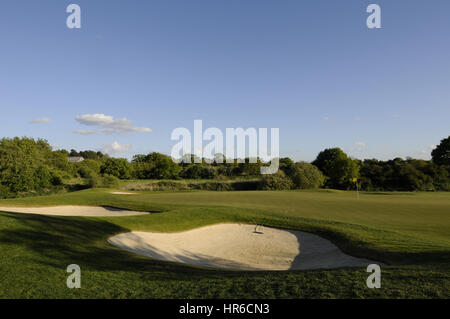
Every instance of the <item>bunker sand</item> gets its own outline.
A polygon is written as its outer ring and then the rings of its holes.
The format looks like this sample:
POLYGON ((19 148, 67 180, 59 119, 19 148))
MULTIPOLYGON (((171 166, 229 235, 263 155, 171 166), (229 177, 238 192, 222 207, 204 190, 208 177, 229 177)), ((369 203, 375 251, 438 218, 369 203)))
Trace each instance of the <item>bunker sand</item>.
POLYGON ((122 192, 116 191, 118 192, 111 192, 111 194, 120 195, 132 195, 135 193, 126 192, 122 192))
POLYGON ((93 217, 106 216, 110 217, 129 216, 149 214, 148 212, 141 212, 121 209, 112 207, 102 206, 76 206, 67 205, 63 206, 34 207, 0 207, 0 211, 20 213, 35 214, 47 215, 62 216, 89 216, 93 217))
POLYGON ((169 261, 216 268, 239 270, 289 270, 312 269, 327 269, 351 266, 366 266, 374 262, 369 260, 353 257, 342 252, 339 248, 329 241, 319 236, 305 232, 264 227, 259 227, 255 233, 255 225, 230 224, 219 224, 177 233, 140 232, 136 231, 120 234, 109 238, 108 242, 115 246, 137 254, 161 260, 169 261))

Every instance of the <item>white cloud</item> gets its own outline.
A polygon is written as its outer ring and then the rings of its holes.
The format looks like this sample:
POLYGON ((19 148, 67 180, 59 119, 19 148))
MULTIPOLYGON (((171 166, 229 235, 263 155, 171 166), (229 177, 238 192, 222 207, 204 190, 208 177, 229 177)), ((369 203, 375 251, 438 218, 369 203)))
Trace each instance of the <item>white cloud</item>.
POLYGON ((335 120, 331 118, 327 117, 324 117, 323 120, 332 123, 330 122, 335 122, 335 120))
POLYGON ((104 144, 102 151, 105 153, 110 154, 114 154, 123 153, 131 149, 133 145, 129 144, 121 144, 116 141, 115 142, 108 144, 104 144))
POLYGON ((49 118, 35 118, 28 122, 31 124, 46 123, 50 123, 52 120, 49 118))
POLYGON ((110 116, 103 114, 85 114, 74 117, 81 124, 88 126, 96 126, 100 128, 89 130, 78 130, 73 133, 85 135, 100 133, 113 134, 118 133, 133 132, 137 132, 146 133, 151 132, 150 128, 134 126, 131 121, 125 118, 114 118, 110 116))
POLYGON ((355 143, 355 147, 356 146, 353 150, 355 151, 359 151, 360 152, 365 150, 366 148, 366 144, 363 142, 359 141, 355 143))
POLYGON ((78 130, 74 131, 74 133, 82 135, 88 135, 95 134, 98 132, 95 130, 78 130))
POLYGON ((436 148, 436 145, 432 144, 430 145, 424 149, 419 151, 419 153, 423 154, 424 155, 430 155, 432 151, 436 148))

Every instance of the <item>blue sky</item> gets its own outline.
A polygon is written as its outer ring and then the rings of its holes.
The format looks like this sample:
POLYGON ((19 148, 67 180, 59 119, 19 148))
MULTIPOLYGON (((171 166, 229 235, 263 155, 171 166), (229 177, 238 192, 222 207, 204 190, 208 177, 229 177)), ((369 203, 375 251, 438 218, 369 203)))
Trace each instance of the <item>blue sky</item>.
POLYGON ((449 134, 450 102, 450 2, 446 0, 424 1, 365 1, 359 0, 337 1, 194 0, 116 1, 48 0, 34 1, 4 0, 0 7, 0 137, 27 136, 45 138, 53 145, 69 149, 116 150, 115 156, 129 157, 133 154, 157 151, 169 153, 175 142, 170 140, 170 134, 177 126, 192 129, 194 119, 202 119, 204 127, 255 127, 280 128, 280 155, 310 161, 324 148, 339 146, 353 157, 387 159, 397 157, 429 158, 432 147, 449 134), (369 30, 366 25, 366 7, 371 3, 380 4, 382 11, 382 29, 369 30), (66 28, 66 7, 71 3, 79 4, 82 10, 82 28, 77 30, 66 28), (93 127, 91 114, 104 114, 103 125, 93 127), (29 121, 44 118, 52 120, 34 124, 29 121))

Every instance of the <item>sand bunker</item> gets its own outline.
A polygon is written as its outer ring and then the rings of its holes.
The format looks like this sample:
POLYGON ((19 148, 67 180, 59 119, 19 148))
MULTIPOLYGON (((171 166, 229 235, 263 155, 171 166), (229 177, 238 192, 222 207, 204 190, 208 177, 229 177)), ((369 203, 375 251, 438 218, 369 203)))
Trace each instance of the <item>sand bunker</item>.
POLYGON ((148 212, 141 212, 119 209, 119 208, 99 206, 68 206, 60 206, 38 207, 0 207, 0 211, 20 213, 37 214, 47 215, 64 216, 107 216, 111 217, 122 216, 128 216, 141 215, 148 214, 148 212))
POLYGON ((220 224, 177 233, 132 232, 115 235, 108 240, 111 244, 134 253, 162 260, 185 263, 194 265, 239 270, 284 270, 330 268, 335 268, 349 266, 366 266, 374 262, 344 254, 332 242, 310 233, 265 227, 258 228, 256 233, 254 225, 220 224))
POLYGON ((135 193, 125 192, 111 192, 111 194, 122 195, 132 195, 135 193))

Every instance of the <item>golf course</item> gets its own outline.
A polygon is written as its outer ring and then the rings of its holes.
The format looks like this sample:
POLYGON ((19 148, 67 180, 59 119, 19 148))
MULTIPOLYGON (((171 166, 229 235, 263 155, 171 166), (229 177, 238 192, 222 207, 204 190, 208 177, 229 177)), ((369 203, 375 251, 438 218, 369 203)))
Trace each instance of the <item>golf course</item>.
MULTIPOLYGON (((58 194, 0 200, 0 298, 450 298, 450 192, 361 192, 358 200, 356 192, 328 189, 272 191, 125 191, 121 189, 96 188, 58 194), (158 259, 136 253, 112 244, 110 239, 128 233, 148 233, 154 235, 187 234, 198 229, 212 229, 207 237, 202 238, 205 244, 217 242, 214 237, 220 225, 231 225, 222 229, 226 235, 234 224, 257 229, 263 237, 276 229, 304 232, 333 244, 344 254, 357 258, 373 261, 381 266, 381 289, 370 289, 365 285, 369 274, 364 266, 348 266, 329 269, 244 270, 224 269, 158 259), (68 289, 66 266, 77 263, 81 269, 81 289, 68 289), (69 207, 76 213, 78 205, 83 210, 96 209, 97 215, 79 216, 44 213, 58 207, 69 207)), ((162 245, 167 237, 161 237, 162 245)), ((286 246, 291 237, 286 237, 286 246)), ((300 242, 300 257, 303 249, 300 242)))

